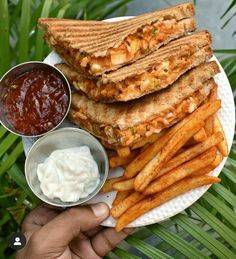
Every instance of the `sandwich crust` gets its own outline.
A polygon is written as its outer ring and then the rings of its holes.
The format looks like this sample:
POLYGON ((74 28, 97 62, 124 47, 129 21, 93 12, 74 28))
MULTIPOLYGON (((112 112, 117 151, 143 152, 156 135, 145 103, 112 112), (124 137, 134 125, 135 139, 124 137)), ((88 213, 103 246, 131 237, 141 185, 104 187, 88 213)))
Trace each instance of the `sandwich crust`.
POLYGON ((174 41, 145 57, 132 64, 110 73, 99 78, 87 78, 77 72, 65 64, 57 64, 56 67, 60 69, 77 90, 84 92, 88 97, 96 101, 108 102, 123 101, 127 101, 138 98, 142 96, 165 88, 176 80, 188 70, 205 62, 212 56, 211 41, 210 33, 206 31, 202 31, 174 41))
POLYGON ((192 3, 188 3, 138 16, 133 18, 117 22, 80 21, 48 18, 43 18, 39 19, 39 27, 46 31, 45 38, 49 45, 59 52, 64 61, 76 69, 94 75, 99 75, 105 72, 113 70, 142 57, 172 40, 180 37, 196 29, 195 20, 191 18, 194 14, 194 8, 192 3))
POLYGON ((209 93, 210 89, 214 85, 214 81, 210 79, 219 72, 219 68, 216 62, 210 62, 201 65, 193 69, 185 74, 167 89, 161 91, 127 103, 119 103, 109 104, 97 103, 78 93, 74 94, 72 98, 72 105, 69 116, 72 121, 108 143, 117 146, 128 146, 137 141, 144 136, 150 135, 163 129, 169 127, 193 111, 199 106, 209 93))

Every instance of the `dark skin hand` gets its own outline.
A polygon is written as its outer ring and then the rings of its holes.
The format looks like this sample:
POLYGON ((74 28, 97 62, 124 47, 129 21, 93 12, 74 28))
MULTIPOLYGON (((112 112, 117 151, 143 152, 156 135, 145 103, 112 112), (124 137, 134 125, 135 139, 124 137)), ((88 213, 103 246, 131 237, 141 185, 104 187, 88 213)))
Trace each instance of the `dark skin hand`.
POLYGON ((61 259, 76 259, 80 258, 93 259, 101 258, 119 244, 133 229, 126 229, 118 233, 112 228, 106 228, 98 225, 109 215, 109 209, 107 205, 103 203, 99 203, 94 205, 71 208, 61 212, 52 208, 45 207, 43 205, 33 210, 25 219, 22 226, 22 231, 27 240, 27 244, 24 248, 17 252, 16 258, 19 259, 50 259, 54 258, 61 259))

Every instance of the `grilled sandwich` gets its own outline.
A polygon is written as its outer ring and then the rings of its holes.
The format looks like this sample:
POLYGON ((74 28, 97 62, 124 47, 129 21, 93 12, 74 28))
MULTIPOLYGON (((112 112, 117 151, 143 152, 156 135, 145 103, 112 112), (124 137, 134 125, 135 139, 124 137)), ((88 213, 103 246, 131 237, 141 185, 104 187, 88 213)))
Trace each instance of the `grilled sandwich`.
POLYGON ((159 132, 163 129, 169 127, 179 121, 200 106, 202 102, 206 99, 210 92, 211 88, 215 86, 213 76, 219 72, 219 68, 216 62, 210 62, 201 65, 189 71, 182 76, 173 84, 167 88, 159 92, 125 103, 119 103, 107 104, 96 102, 79 93, 74 93, 72 99, 72 105, 69 113, 69 117, 73 122, 115 148, 129 146, 146 136, 159 132))
POLYGON ((110 73, 97 78, 88 78, 77 72, 66 64, 57 64, 56 67, 62 71, 72 85, 78 90, 82 91, 90 98, 96 101, 106 102, 127 101, 138 98, 140 97, 165 88, 176 80, 188 70, 205 62, 212 56, 211 41, 210 33, 206 31, 202 31, 192 35, 173 41, 167 45, 155 51, 149 55, 139 60, 132 64, 128 65, 110 73))
POLYGON ((40 28, 45 31, 45 39, 49 46, 53 48, 61 57, 65 62, 76 70, 87 74, 96 75, 100 75, 108 71, 114 70, 127 64, 135 61, 174 39, 176 39, 196 29, 195 20, 192 16, 194 15, 194 7, 192 3, 186 3, 180 5, 145 14, 121 21, 116 22, 71 20, 52 18, 41 18, 38 23, 40 28))

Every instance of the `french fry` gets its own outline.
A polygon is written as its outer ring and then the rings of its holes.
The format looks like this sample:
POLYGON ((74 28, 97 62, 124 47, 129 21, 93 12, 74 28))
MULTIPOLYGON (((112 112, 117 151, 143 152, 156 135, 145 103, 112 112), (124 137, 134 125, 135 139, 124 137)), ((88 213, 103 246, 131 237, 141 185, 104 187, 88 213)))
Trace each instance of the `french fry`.
POLYGON ((118 204, 117 205, 112 207, 110 213, 111 211, 111 215, 115 218, 117 218, 119 217, 127 210, 132 206, 138 202, 145 197, 144 195, 137 192, 134 192, 132 193, 122 201, 118 204))
POLYGON ((220 164, 223 160, 223 158, 224 158, 220 152, 217 152, 216 158, 215 159, 213 163, 212 162, 212 167, 213 165, 214 169, 220 165, 220 164))
POLYGON ((209 102, 203 105, 196 110, 191 114, 175 125, 164 135, 158 139, 159 140, 152 144, 148 147, 135 158, 127 167, 123 175, 127 178, 132 178, 137 175, 138 172, 142 169, 143 169, 146 164, 155 157, 155 156, 167 143, 174 134, 187 122, 192 119, 197 117, 198 118, 204 120, 213 114, 220 108, 221 104, 222 103, 218 100, 217 100, 213 102, 209 102))
POLYGON ((109 164, 111 168, 115 168, 116 167, 125 165, 130 163, 135 157, 136 155, 137 157, 138 152, 136 151, 132 151, 129 156, 126 157, 114 156, 109 159, 109 164))
POLYGON ((199 170, 204 168, 209 165, 213 162, 216 156, 217 149, 214 147, 210 148, 212 149, 206 151, 202 154, 192 160, 189 161, 183 164, 162 176, 158 178, 154 181, 144 190, 143 195, 147 195, 159 192, 167 188, 176 182, 186 177, 199 170))
POLYGON ((127 167, 123 175, 127 178, 132 178, 137 175, 137 174, 150 160, 154 158, 156 154, 160 151, 183 124, 182 120, 181 122, 172 127, 166 134, 159 138, 156 142, 152 144, 148 147, 135 158, 127 167))
POLYGON ((118 191, 133 190, 134 188, 134 178, 130 178, 132 179, 128 179, 118 182, 117 182, 113 184, 113 188, 118 191))
POLYGON ((119 148, 118 147, 117 152, 120 157, 128 157, 131 153, 131 152, 129 147, 121 147, 123 148, 119 148))
POLYGON ((201 142, 207 139, 207 135, 205 130, 206 129, 202 128, 193 136, 193 139, 197 142, 201 142))
POLYGON ((214 170, 215 168, 219 166, 219 165, 222 161, 223 159, 223 155, 222 157, 221 153, 218 152, 215 159, 211 165, 207 166, 204 168, 191 174, 191 176, 194 176, 192 177, 197 176, 207 174, 214 170))
MULTIPOLYGON (((208 136, 212 135, 213 131, 214 119, 215 114, 206 119, 205 124, 205 129, 206 133, 208 136)), ((216 83, 214 87, 213 87, 209 96, 209 101, 213 101, 217 99, 217 87, 216 83)))
POLYGON ((147 212, 154 208, 159 206, 180 195, 192 189, 205 185, 220 182, 219 178, 206 175, 200 175, 202 176, 193 177, 189 177, 182 180, 178 182, 161 192, 154 195, 148 197, 140 201, 126 211, 118 220, 116 225, 116 229, 117 231, 121 231, 124 227, 137 218, 147 212))
POLYGON ((132 178, 157 154, 166 144, 172 136, 173 135, 172 131, 174 130, 171 130, 170 132, 163 136, 156 142, 152 144, 148 147, 135 158, 127 167, 124 173, 124 176, 127 178, 132 178))
POLYGON ((216 132, 222 132, 222 133, 224 137, 223 141, 217 144, 217 146, 221 154, 225 157, 227 157, 229 152, 228 149, 228 147, 226 139, 224 132, 224 131, 220 122, 217 116, 215 116, 214 121, 214 126, 213 131, 216 132))
POLYGON ((183 152, 173 158, 168 162, 166 166, 162 168, 159 174, 157 174, 157 178, 158 177, 173 169, 195 157, 206 151, 208 149, 214 146, 219 143, 223 140, 223 136, 221 132, 217 132, 215 133, 204 141, 199 143, 194 146, 189 148, 183 152))
POLYGON ((120 191, 122 192, 117 192, 116 196, 112 204, 112 206, 115 206, 125 199, 125 198, 131 194, 131 191, 120 191))
POLYGON ((185 124, 184 124, 180 130, 176 132, 166 145, 163 148, 160 153, 153 158, 139 173, 136 177, 135 179, 134 186, 136 191, 142 192, 155 177, 166 163, 171 159, 180 148, 182 148, 185 143, 204 125, 203 121, 202 121, 197 118, 195 118, 190 120, 185 124))
POLYGON ((113 178, 111 178, 107 180, 106 181, 101 190, 100 191, 101 193, 105 193, 115 190, 113 189, 113 185, 116 181, 117 182, 121 181, 125 179, 122 175, 121 177, 113 178))
POLYGON ((204 121, 212 115, 216 113, 216 112, 221 106, 221 101, 219 100, 213 100, 215 101, 210 101, 204 104, 197 109, 187 117, 182 120, 181 122, 186 121, 193 118, 199 118, 199 119, 204 121))
POLYGON ((137 142, 133 144, 131 148, 132 150, 135 149, 142 147, 148 144, 156 142, 159 138, 165 134, 166 134, 167 130, 163 129, 160 133, 155 133, 147 137, 142 138, 142 139, 137 142))
POLYGON ((206 120, 205 124, 205 128, 204 126, 207 135, 209 136, 213 134, 214 120, 215 114, 211 116, 206 120))
POLYGON ((211 164, 207 166, 191 174, 192 177, 203 175, 205 175, 209 173, 213 170, 214 170, 214 168, 213 164, 211 164))

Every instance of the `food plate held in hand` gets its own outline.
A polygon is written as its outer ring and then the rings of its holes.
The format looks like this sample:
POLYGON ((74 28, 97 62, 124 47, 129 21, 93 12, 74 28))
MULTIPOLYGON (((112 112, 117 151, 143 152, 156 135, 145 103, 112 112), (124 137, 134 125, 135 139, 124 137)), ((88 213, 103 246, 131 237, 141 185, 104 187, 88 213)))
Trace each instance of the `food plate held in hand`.
MULTIPOLYGON (((232 91, 225 73, 216 58, 212 54, 210 33, 206 31, 188 34, 196 29, 193 4, 189 3, 133 18, 127 17, 113 18, 108 22, 90 22, 59 20, 56 27, 53 19, 41 19, 39 25, 46 31, 45 38, 49 45, 61 54, 61 58, 53 51, 44 61, 55 66, 63 72, 75 89, 80 91, 72 93, 72 104, 69 114, 69 119, 79 126, 96 136, 107 149, 110 165, 109 178, 115 178, 106 182, 101 192, 88 202, 106 202, 111 208, 111 216, 102 223, 107 226, 116 226, 118 231, 127 225, 131 227, 142 226, 162 221, 186 209, 204 194, 212 183, 220 182, 218 176, 224 164, 233 140, 235 119, 232 91), (114 33, 109 35, 100 31, 101 37, 97 48, 91 41, 87 46, 85 32, 92 24, 114 33), (73 35, 72 25, 79 33, 73 35), (107 40, 108 45, 102 45, 102 40, 107 40), (66 34, 64 29, 60 30, 63 26, 69 29, 66 34), (121 34, 119 29, 126 28, 121 34), (116 35, 112 41, 111 35, 116 35), (68 64, 62 63, 62 59, 68 64)), ((29 149, 34 139, 24 139, 25 152, 29 149)), ((61 126, 68 125, 76 126, 66 119, 61 126)))

